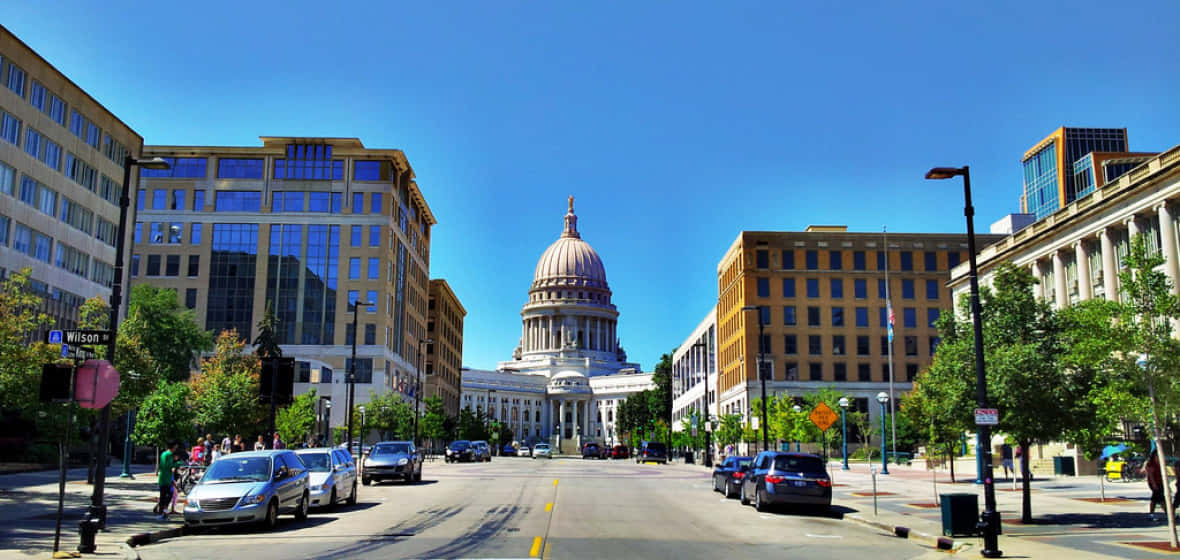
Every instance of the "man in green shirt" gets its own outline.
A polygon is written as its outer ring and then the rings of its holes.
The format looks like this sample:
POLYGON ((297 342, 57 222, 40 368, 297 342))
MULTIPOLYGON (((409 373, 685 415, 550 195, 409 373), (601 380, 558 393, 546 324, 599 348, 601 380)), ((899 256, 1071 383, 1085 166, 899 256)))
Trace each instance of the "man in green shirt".
POLYGON ((159 500, 157 507, 159 513, 158 520, 166 520, 170 506, 173 489, 173 469, 184 464, 177 456, 179 442, 173 441, 161 455, 158 470, 159 500))

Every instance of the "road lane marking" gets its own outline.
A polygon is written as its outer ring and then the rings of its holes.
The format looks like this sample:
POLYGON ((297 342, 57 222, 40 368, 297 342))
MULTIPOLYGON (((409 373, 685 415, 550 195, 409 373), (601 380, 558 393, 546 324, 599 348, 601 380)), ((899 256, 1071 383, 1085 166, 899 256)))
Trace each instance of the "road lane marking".
POLYGON ((542 542, 542 537, 538 536, 534 538, 532 546, 530 550, 530 557, 535 558, 540 555, 542 542))
POLYGON ((842 539, 844 536, 836 535, 820 535, 807 533, 806 537, 817 538, 838 539, 842 539))
POLYGON ((550 543, 547 541, 545 544, 544 549, 543 560, 549 560, 550 558, 550 543))
POLYGON ((551 512, 553 507, 553 503, 552 502, 548 502, 545 507, 545 511, 547 512, 551 512))
POLYGON ((558 479, 554 479, 553 484, 555 486, 559 485, 558 484, 558 479))

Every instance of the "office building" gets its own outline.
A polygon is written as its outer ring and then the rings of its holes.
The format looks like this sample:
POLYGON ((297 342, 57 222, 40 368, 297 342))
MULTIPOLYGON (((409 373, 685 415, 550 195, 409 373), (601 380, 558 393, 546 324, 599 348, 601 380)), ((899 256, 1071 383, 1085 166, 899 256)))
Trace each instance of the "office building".
POLYGON ((680 431, 684 428, 683 421, 688 420, 691 424, 693 415, 698 416, 698 430, 704 430, 703 421, 717 418, 717 369, 716 308, 714 305, 689 336, 674 352, 672 359, 673 427, 674 431, 680 431))
POLYGON ((460 386, 462 363, 463 339, 463 325, 466 311, 445 279, 431 279, 429 285, 429 294, 427 318, 427 337, 431 342, 426 345, 425 384, 423 398, 438 396, 442 399, 447 416, 457 417, 459 412, 460 386))
POLYGON ((1039 220, 1078 199, 1086 196, 1106 183, 1113 180, 1154 154, 1128 152, 1127 129, 1109 128, 1081 128, 1061 127, 1029 149, 1022 158, 1024 174, 1024 188, 1021 200, 1021 212, 1032 214, 1039 220))

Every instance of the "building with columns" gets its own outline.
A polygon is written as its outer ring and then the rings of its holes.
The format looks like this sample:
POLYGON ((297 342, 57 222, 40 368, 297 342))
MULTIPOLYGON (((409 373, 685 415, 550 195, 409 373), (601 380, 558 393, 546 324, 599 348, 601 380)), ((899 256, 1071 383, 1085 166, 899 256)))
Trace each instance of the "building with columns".
POLYGON ((511 429, 517 442, 549 441, 565 453, 577 452, 584 441, 616 442, 615 407, 629 395, 653 387, 650 373, 640 373, 639 364, 629 363, 616 333, 619 313, 613 304, 602 259, 578 232, 572 196, 560 237, 540 256, 522 312, 522 333, 511 360, 500 362, 496 370, 462 369, 462 407, 482 412, 511 429))

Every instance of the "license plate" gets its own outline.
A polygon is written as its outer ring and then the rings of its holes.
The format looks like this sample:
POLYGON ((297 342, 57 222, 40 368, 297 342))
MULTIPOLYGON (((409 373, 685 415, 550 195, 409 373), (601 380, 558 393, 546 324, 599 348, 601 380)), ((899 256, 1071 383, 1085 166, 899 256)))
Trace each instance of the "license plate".
POLYGON ((807 481, 797 480, 796 481, 792 481, 793 486, 798 487, 803 487, 807 486, 807 481))

